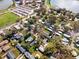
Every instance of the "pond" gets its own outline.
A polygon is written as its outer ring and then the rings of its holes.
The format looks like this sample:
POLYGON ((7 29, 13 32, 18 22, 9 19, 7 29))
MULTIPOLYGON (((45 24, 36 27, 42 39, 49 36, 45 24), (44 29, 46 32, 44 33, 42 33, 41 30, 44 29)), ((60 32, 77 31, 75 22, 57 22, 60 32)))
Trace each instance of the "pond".
POLYGON ((11 0, 1 0, 0 3, 0 10, 2 10, 7 8, 13 4, 13 1, 11 0))
POLYGON ((66 9, 74 12, 75 13, 79 13, 79 0, 51 0, 51 4, 56 8, 66 8, 66 9))

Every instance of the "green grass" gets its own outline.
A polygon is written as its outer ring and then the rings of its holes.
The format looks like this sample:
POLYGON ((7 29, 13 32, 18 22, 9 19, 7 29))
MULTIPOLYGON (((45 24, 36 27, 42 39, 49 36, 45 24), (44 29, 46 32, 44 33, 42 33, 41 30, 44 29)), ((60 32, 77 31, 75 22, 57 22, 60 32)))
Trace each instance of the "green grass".
POLYGON ((25 56, 21 59, 27 59, 25 56))
POLYGON ((13 52, 16 57, 18 57, 20 55, 20 51, 15 48, 13 48, 13 52))
POLYGON ((0 27, 2 27, 16 22, 16 20, 20 19, 18 18, 20 17, 16 15, 8 11, 9 12, 3 13, 5 14, 0 15, 0 27))

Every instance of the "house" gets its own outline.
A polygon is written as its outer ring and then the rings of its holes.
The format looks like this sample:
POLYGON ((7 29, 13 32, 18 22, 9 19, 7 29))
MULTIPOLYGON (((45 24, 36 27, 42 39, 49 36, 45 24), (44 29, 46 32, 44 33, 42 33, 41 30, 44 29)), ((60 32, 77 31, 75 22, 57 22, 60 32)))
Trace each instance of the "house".
POLYGON ((24 54, 26 58, 31 59, 35 59, 34 56, 32 56, 29 52, 25 52, 24 54))
POLYGON ((34 39, 30 44, 31 46, 37 43, 36 39, 35 41, 34 39))
POLYGON ((21 0, 23 6, 24 5, 29 3, 29 4, 34 2, 32 1, 35 1, 35 3, 41 3, 43 1, 40 0, 21 0))
POLYGON ((15 0, 15 6, 18 7, 21 2, 20 0, 15 0))
POLYGON ((58 33, 62 34, 62 31, 58 31, 58 33))
POLYGON ((23 26, 26 27, 29 25, 28 22, 29 21, 23 21, 23 26))
POLYGON ((66 38, 63 38, 62 40, 62 44, 67 45, 69 42, 70 41, 66 38))
POLYGON ((79 41, 77 41, 76 44, 77 47, 79 47, 79 41))
POLYGON ((62 34, 65 36, 63 37, 70 38, 71 36, 67 34, 62 34))
POLYGON ((49 30, 45 30, 43 31, 46 35, 50 35, 51 32, 49 30))
POLYGON ((8 59, 15 59, 15 56, 12 51, 8 51, 6 55, 8 59))
POLYGON ((77 37, 76 42, 76 46, 79 47, 79 37, 77 37))
POLYGON ((33 2, 33 0, 21 0, 22 4, 23 5, 28 4, 29 2, 29 4, 33 2))
POLYGON ((53 32, 53 30, 45 26, 45 28, 51 32, 53 32))
POLYGON ((33 39, 31 36, 29 37, 24 41, 29 42, 33 41, 33 39))
POLYGON ((8 45, 4 45, 6 46, 2 46, 2 50, 5 51, 9 50, 10 48, 10 46, 8 45))
POLYGON ((20 46, 22 45, 18 44, 17 43, 16 48, 22 53, 26 52, 24 51, 26 50, 22 47, 20 46))
POLYGON ((36 3, 41 3, 43 1, 41 0, 35 0, 36 3))
POLYGON ((12 39, 21 39, 23 36, 23 34, 21 33, 17 33, 13 35, 12 39))
POLYGON ((44 25, 48 27, 52 26, 50 24, 50 23, 45 21, 44 25))
POLYGON ((48 39, 45 38, 43 41, 44 44, 46 44, 48 39))
POLYGON ((18 25, 14 25, 14 28, 18 30, 22 28, 17 24, 18 25))
POLYGON ((8 43, 10 41, 6 40, 3 40, 5 41, 0 42, 0 46, 2 46, 8 43))
POLYGON ((48 34, 43 33, 44 38, 51 39, 51 36, 47 35, 48 34))
POLYGON ((61 36, 61 34, 57 32, 55 32, 56 35, 61 36))
POLYGON ((42 52, 44 52, 44 46, 42 45, 40 45, 38 49, 42 52))
POLYGON ((2 30, 0 30, 0 35, 5 35, 5 32, 2 30))
POLYGON ((55 57, 51 56, 50 55, 50 59, 57 59, 55 57))
POLYGON ((77 37, 76 42, 79 41, 79 37, 77 37))
POLYGON ((74 36, 75 34, 76 33, 72 30, 69 31, 69 32, 71 36, 74 36))

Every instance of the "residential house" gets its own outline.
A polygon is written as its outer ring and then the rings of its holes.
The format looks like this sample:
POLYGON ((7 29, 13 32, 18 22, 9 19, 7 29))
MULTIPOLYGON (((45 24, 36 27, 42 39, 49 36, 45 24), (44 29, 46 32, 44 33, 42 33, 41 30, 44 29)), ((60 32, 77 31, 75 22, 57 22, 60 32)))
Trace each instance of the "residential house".
POLYGON ((10 49, 10 46, 8 45, 3 46, 1 47, 3 51, 6 51, 10 49))
POLYGON ((42 45, 40 45, 38 49, 40 50, 38 51, 44 52, 44 46, 42 45))
POLYGON ((34 39, 30 44, 31 46, 37 43, 36 39, 35 41, 34 39))
POLYGON ((43 37, 44 36, 46 37, 44 38, 51 39, 51 35, 50 37, 47 33, 43 33, 43 37))
POLYGON ((29 37, 24 41, 28 42, 32 42, 33 40, 33 38, 31 36, 29 37))
POLYGON ((41 0, 35 0, 35 2, 40 3, 43 1, 41 0))
POLYGON ((5 35, 5 32, 2 30, 0 30, 0 35, 5 35))
POLYGON ((77 37, 76 42, 76 46, 79 47, 79 37, 77 37))
POLYGON ((22 29, 21 28, 20 24, 16 24, 15 26, 14 24, 14 28, 18 30, 22 29))
POLYGON ((67 45, 69 42, 70 41, 66 38, 63 38, 62 40, 62 44, 67 45))
POLYGON ((24 51, 26 50, 22 47, 20 46, 22 45, 18 44, 17 43, 16 48, 22 53, 26 52, 24 51))
POLYGON ((22 5, 25 5, 27 3, 32 3, 34 1, 32 0, 20 0, 22 1, 22 5))
POLYGON ((50 59, 57 59, 55 57, 51 56, 50 55, 50 59))
POLYGON ((35 59, 34 56, 32 56, 29 52, 25 52, 24 54, 26 58, 31 59, 35 59))
POLYGON ((5 41, 0 42, 0 46, 2 46, 8 43, 10 41, 6 40, 3 40, 5 41))
POLYGON ((13 35, 12 39, 19 39, 23 38, 23 34, 21 33, 17 33, 13 35))
POLYGON ((20 5, 21 1, 19 0, 15 0, 15 6, 18 7, 20 5))
POLYGON ((71 36, 67 34, 62 34, 65 36, 63 37, 70 38, 71 36))
POLYGON ((6 55, 8 59, 15 59, 15 56, 12 51, 8 51, 6 55))

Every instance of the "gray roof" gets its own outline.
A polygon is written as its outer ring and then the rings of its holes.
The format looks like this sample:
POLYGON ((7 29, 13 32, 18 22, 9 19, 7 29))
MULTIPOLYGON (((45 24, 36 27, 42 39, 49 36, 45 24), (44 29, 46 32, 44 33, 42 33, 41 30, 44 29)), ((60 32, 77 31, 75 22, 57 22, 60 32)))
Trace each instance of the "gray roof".
POLYGON ((31 59, 35 59, 29 52, 25 52, 24 54, 26 58, 31 59))
POLYGON ((31 42, 33 39, 31 36, 27 38, 26 41, 27 41, 31 42))
POLYGON ((15 59, 15 55, 10 51, 8 51, 7 55, 6 55, 8 59, 15 59))
POLYGON ((25 51, 25 49, 18 44, 17 43, 16 48, 20 50, 21 53, 24 53, 25 51))
POLYGON ((19 39, 23 36, 16 34, 15 35, 14 33, 14 38, 19 39))

